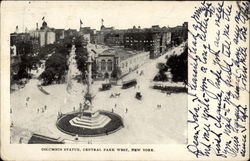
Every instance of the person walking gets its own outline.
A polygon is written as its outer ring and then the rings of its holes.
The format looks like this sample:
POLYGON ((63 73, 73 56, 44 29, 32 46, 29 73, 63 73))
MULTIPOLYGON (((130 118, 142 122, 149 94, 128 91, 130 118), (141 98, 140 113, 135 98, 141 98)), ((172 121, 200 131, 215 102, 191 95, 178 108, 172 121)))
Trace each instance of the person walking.
POLYGON ((19 141, 20 145, 21 143, 22 145, 23 137, 20 137, 19 141))

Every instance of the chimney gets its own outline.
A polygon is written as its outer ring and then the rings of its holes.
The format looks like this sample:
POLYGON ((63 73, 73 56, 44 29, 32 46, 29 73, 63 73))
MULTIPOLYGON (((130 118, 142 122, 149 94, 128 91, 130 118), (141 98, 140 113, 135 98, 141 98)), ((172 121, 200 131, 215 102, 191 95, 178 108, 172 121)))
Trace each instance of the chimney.
POLYGON ((36 30, 38 30, 38 23, 36 23, 36 30))

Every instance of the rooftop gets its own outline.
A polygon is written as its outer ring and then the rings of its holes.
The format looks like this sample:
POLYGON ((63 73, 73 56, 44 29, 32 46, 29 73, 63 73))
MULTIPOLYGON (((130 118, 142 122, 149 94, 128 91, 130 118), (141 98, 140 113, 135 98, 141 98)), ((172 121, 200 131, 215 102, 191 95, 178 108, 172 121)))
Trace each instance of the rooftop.
POLYGON ((138 52, 129 50, 125 50, 120 48, 111 48, 109 49, 108 49, 99 54, 101 56, 114 56, 119 57, 121 61, 128 59, 128 58, 137 54, 138 54, 138 52))

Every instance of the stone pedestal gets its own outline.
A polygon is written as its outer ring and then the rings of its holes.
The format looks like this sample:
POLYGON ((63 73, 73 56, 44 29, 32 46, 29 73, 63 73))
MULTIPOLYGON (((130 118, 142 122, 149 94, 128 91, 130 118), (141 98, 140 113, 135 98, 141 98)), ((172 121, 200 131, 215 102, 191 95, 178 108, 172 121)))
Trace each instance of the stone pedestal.
POLYGON ((74 126, 89 129, 95 129, 102 128, 108 124, 111 120, 108 116, 100 114, 99 111, 94 112, 89 110, 86 110, 81 114, 75 117, 69 121, 72 126, 74 126))

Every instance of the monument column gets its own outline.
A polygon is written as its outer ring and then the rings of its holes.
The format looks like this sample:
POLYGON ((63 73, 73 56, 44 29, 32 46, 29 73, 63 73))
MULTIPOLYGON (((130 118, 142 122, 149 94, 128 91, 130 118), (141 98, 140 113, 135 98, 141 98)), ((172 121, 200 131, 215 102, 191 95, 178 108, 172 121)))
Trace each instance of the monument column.
POLYGON ((87 65, 87 91, 84 97, 85 99, 85 106, 86 108, 84 109, 89 110, 91 110, 92 106, 91 103, 92 105, 92 97, 93 99, 91 87, 92 85, 92 66, 93 60, 92 62, 91 52, 88 48, 88 40, 84 39, 84 46, 87 50, 88 54, 87 65))

